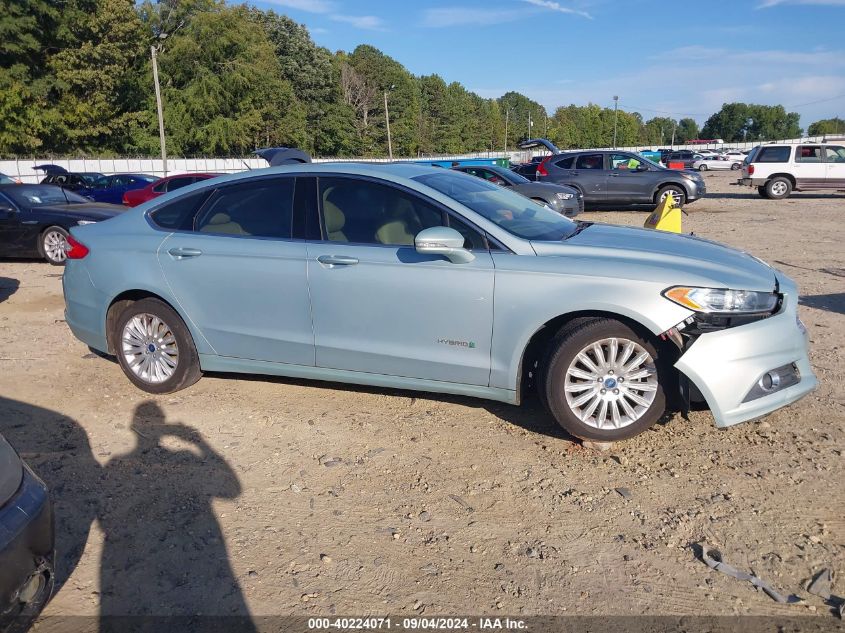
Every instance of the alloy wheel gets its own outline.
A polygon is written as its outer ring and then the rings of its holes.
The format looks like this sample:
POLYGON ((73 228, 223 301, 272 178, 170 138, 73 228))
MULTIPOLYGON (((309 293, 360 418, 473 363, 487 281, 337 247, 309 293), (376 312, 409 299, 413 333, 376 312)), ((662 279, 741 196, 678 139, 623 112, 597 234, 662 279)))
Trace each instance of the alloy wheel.
POLYGON ((162 383, 172 377, 179 361, 179 352, 175 337, 169 325, 159 317, 148 313, 134 315, 124 326, 121 336, 121 349, 128 368, 142 381, 152 384, 162 383))
POLYGON ((596 341, 585 347, 574 357, 567 370, 564 385, 566 401, 570 409, 584 424, 599 429, 621 429, 637 422, 650 408, 655 398, 658 387, 658 376, 654 360, 648 351, 632 340, 614 337, 596 341))
POLYGON ((42 242, 45 256, 52 262, 58 263, 66 261, 66 248, 67 242, 64 234, 56 230, 49 230, 44 234, 42 242))

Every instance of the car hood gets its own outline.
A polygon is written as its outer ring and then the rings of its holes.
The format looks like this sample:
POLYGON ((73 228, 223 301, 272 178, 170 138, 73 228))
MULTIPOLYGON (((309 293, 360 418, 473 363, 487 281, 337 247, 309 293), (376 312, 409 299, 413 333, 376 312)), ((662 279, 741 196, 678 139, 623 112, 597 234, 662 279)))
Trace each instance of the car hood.
POLYGON ((86 203, 47 205, 36 208, 42 212, 47 211, 75 217, 77 216, 99 221, 108 219, 125 212, 127 208, 120 205, 93 202, 86 203))
POLYGON ((655 230, 600 224, 582 225, 576 234, 561 242, 531 242, 535 252, 541 256, 565 256, 588 260, 577 264, 579 270, 584 266, 590 266, 590 260, 602 263, 599 268, 612 270, 618 277, 656 281, 663 281, 669 285, 698 285, 771 292, 777 284, 774 269, 752 255, 712 241, 689 235, 682 235, 655 230))

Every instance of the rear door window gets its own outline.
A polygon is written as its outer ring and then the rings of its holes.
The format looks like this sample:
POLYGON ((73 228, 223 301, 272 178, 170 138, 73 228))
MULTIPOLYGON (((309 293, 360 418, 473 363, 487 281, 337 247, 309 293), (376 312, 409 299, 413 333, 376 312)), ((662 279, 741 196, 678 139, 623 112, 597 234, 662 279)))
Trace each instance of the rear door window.
POLYGON ((171 230, 191 230, 195 214, 209 195, 210 191, 199 191, 179 198, 153 211, 149 216, 155 225, 161 228, 171 230))
POLYGON ((218 189, 195 221, 195 231, 202 233, 248 237, 258 237, 287 239, 291 237, 295 177, 265 179, 228 186, 218 189))
POLYGON ((765 146, 760 148, 753 162, 764 163, 785 163, 789 161, 791 148, 788 146, 765 146))
POLYGON ((604 158, 602 154, 584 154, 577 157, 575 168, 578 169, 591 169, 600 170, 604 169, 604 158))
POLYGON ((819 146, 799 146, 796 150, 795 162, 804 163, 818 163, 822 162, 822 148, 819 146))

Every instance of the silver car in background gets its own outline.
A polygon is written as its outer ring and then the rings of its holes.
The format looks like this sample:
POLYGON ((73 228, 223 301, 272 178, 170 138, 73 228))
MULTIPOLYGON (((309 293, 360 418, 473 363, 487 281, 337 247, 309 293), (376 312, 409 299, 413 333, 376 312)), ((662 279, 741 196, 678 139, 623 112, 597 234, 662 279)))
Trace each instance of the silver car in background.
POLYGON ((642 432, 668 411, 699 400, 709 406, 717 426, 724 427, 760 416, 800 399, 817 385, 808 358, 806 331, 797 316, 798 290, 790 279, 753 256, 701 238, 626 227, 572 221, 509 190, 465 174, 414 164, 385 165, 322 163, 257 170, 198 183, 146 203, 110 220, 71 229, 63 281, 67 324, 78 338, 97 350, 116 356, 126 376, 140 389, 165 394, 191 385, 206 371, 258 373, 474 396, 518 404, 535 389, 556 420, 573 436, 613 442, 642 432))

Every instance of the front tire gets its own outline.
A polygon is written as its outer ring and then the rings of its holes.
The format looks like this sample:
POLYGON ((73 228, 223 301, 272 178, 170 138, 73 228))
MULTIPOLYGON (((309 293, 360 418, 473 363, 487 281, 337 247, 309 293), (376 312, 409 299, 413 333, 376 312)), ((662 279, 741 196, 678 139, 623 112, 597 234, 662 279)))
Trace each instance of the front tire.
POLYGON ((766 192, 768 197, 775 200, 788 198, 792 191, 792 183, 788 178, 781 176, 770 179, 765 186, 766 192))
POLYGON ((733 171, 737 171, 742 168, 740 167, 743 166, 739 163, 733 163, 731 166, 731 170, 733 171))
POLYGON ((655 204, 659 204, 663 202, 667 196, 672 196, 675 200, 675 207, 682 207, 686 200, 686 193, 684 189, 678 185, 666 185, 659 189, 655 197, 655 204))
POLYGON ((573 436, 587 440, 614 442, 632 437, 652 426, 663 415, 666 407, 664 387, 669 381, 668 370, 662 367, 658 351, 653 344, 623 323, 611 319, 597 318, 562 329, 552 342, 542 366, 539 384, 542 399, 560 425, 573 436))
POLYGON ((701 164, 698 169, 700 170, 698 171, 706 171, 708 170, 708 166, 705 164, 701 164))
POLYGON ((50 226, 41 233, 38 244, 39 252, 44 259, 52 265, 60 266, 65 264, 66 258, 66 248, 68 232, 64 228, 57 226, 50 226))
POLYGON ((112 337, 120 366, 130 381, 143 391, 155 394, 171 393, 187 387, 196 382, 202 375, 197 352, 189 330, 177 313, 163 301, 153 298, 146 298, 129 305, 120 315, 116 321, 112 337))

